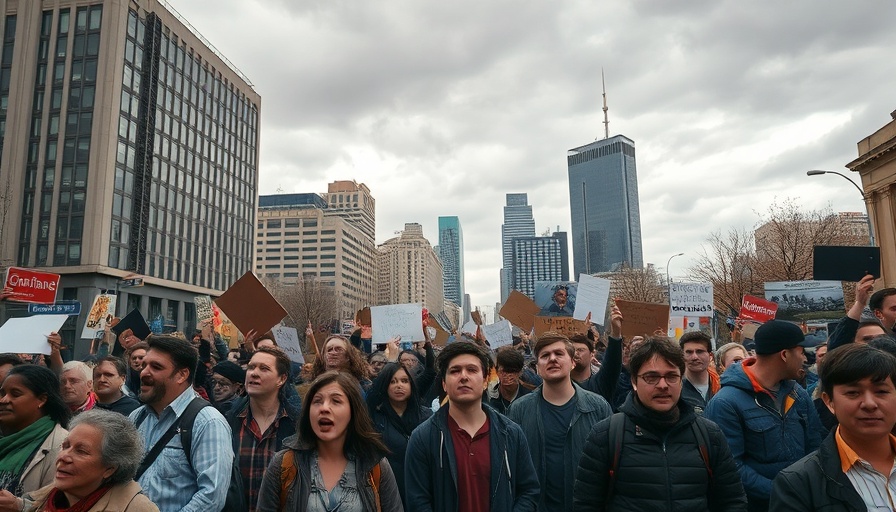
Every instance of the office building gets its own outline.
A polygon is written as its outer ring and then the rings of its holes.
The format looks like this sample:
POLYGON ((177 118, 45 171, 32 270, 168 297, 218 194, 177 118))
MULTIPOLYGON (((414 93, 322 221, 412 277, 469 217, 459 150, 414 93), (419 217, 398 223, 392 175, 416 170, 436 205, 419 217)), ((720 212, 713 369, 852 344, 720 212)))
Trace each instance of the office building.
POLYGON ((501 303, 505 301, 512 288, 512 277, 513 251, 512 239, 519 237, 535 237, 535 224, 532 212, 532 208, 528 203, 526 193, 508 193, 506 197, 506 204, 503 209, 504 221, 502 228, 502 268, 500 272, 501 288, 501 303))
POLYGON ((638 190, 634 142, 621 134, 569 150, 567 156, 568 167, 574 271, 573 276, 613 271, 624 263, 636 268, 642 268, 643 262, 638 190))
POLYGON ((445 300, 449 301, 460 307, 462 306, 465 293, 464 286, 464 268, 463 235, 458 216, 440 216, 438 220, 439 232, 439 244, 437 253, 442 263, 445 300))
POLYGON ((535 284, 539 281, 549 281, 556 282, 564 280, 562 267, 563 253, 567 252, 566 247, 561 244, 565 241, 565 237, 553 237, 517 237, 512 240, 513 256, 511 289, 519 291, 531 298, 535 298, 535 284))
POLYGON ((375 201, 368 187, 351 180, 334 181, 328 185, 328 192, 324 196, 328 205, 327 214, 345 218, 359 229, 363 235, 371 240, 375 240, 375 201))
MULTIPOLYGON (((78 300, 88 309, 99 289, 115 291, 122 276, 137 275, 144 278, 144 287, 119 290, 118 315, 138 307, 149 319, 161 315, 172 329, 189 330, 194 327, 193 296, 218 295, 251 267, 257 191, 260 97, 248 79, 180 16, 156 0, 47 0, 3 2, 0 62, 0 182, 8 193, 3 198, 1 262, 62 273, 60 299, 78 300)), ((71 347, 76 329, 68 323, 62 335, 71 347)))
POLYGON ((405 228, 399 236, 389 239, 378 247, 377 305, 417 303, 434 313, 442 311, 444 304, 442 273, 442 265, 430 243, 424 236, 422 225, 415 223, 406 223, 405 228))
POLYGON ((338 310, 332 314, 339 319, 353 318, 357 310, 374 303, 376 286, 376 247, 372 238, 365 235, 357 225, 340 215, 330 214, 327 202, 321 195, 313 193, 264 195, 259 197, 255 269, 258 276, 277 280, 287 285, 304 284, 314 281, 333 287, 338 310))

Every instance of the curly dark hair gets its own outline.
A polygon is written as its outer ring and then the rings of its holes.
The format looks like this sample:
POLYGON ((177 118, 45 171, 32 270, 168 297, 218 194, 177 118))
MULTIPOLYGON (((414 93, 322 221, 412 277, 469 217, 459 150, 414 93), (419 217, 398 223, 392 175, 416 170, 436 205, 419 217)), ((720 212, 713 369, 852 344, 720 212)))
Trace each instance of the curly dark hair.
POLYGON ((315 395, 324 387, 333 383, 337 384, 345 394, 350 405, 351 415, 347 429, 344 447, 345 456, 353 456, 371 460, 379 460, 390 452, 383 442, 381 436, 375 429, 366 405, 362 397, 361 389, 357 380, 347 373, 335 371, 327 371, 313 381, 302 404, 302 411, 298 426, 298 436, 303 443, 311 447, 317 447, 319 440, 311 425, 310 410, 315 401, 315 395))

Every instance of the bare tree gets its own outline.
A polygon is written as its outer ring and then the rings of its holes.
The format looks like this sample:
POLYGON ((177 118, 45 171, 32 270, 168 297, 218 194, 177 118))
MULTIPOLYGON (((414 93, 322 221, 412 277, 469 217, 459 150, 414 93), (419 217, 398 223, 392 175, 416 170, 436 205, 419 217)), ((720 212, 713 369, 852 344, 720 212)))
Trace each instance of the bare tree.
POLYGON ((701 253, 694 266, 688 269, 688 277, 697 282, 709 283, 713 284, 714 301, 716 309, 729 313, 738 313, 744 294, 762 295, 764 280, 754 269, 755 259, 753 236, 750 232, 733 228, 723 235, 720 230, 711 234, 701 249, 701 253))
MULTIPOLYGON (((296 329, 303 334, 310 321, 316 332, 326 331, 333 322, 340 320, 339 300, 335 289, 332 285, 324 284, 319 278, 300 278, 295 284, 288 284, 272 278, 262 278, 263 283, 288 313, 284 323, 296 329)), ((318 336, 318 342, 322 341, 322 337, 318 336)))
POLYGON ((659 275, 654 266, 650 265, 644 268, 634 268, 624 264, 618 271, 611 273, 608 278, 612 281, 611 290, 611 297, 626 300, 653 303, 660 303, 667 302, 666 286, 663 277, 659 275))

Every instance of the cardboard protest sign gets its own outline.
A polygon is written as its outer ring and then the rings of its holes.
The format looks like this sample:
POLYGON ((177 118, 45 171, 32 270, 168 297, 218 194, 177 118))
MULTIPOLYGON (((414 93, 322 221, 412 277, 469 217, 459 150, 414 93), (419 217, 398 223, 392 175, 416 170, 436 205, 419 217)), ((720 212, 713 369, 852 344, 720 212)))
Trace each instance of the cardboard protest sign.
POLYGON ((669 325, 669 306, 665 304, 657 304, 620 300, 616 300, 615 302, 623 316, 622 333, 624 337, 639 336, 650 336, 658 329, 667 332, 669 325))
POLYGON ((298 335, 297 329, 290 327, 283 326, 273 327, 271 331, 277 346, 285 352, 294 363, 304 364, 305 361, 298 335))
POLYGON ((469 321, 460 328, 459 334, 468 334, 471 336, 475 336, 477 329, 477 324, 472 320, 469 321))
POLYGON ((539 336, 549 331, 557 332, 564 335, 568 336, 576 334, 584 334, 588 331, 588 326, 584 321, 576 320, 571 317, 541 316, 535 316, 534 321, 535 336, 539 336))
POLYGON ((870 246, 815 246, 813 250, 813 279, 820 280, 858 282, 866 275, 872 275, 876 280, 881 274, 880 247, 870 246))
POLYGON ((471 317, 473 321, 476 325, 482 325, 483 323, 480 311, 478 309, 471 312, 471 317))
POLYGON ((0 328, 0 353, 11 353, 50 354, 52 349, 46 337, 51 333, 59 331, 67 319, 69 315, 37 315, 28 317, 8 319, 0 328))
POLYGON ((358 311, 356 315, 358 324, 364 326, 370 326, 372 321, 371 318, 371 311, 370 307, 365 307, 358 311))
POLYGON ((744 320, 750 320, 762 323, 774 319, 778 308, 778 304, 767 300, 749 295, 744 295, 740 312, 739 317, 744 320))
POLYGON ((430 313, 430 318, 434 318, 435 320, 441 328, 443 330, 447 333, 453 332, 455 328, 452 321, 448 318, 447 314, 443 310, 434 316, 430 313))
POLYGON ((114 326, 111 330, 117 337, 122 333, 129 329, 131 330, 134 335, 141 340, 145 340, 150 335, 151 331, 150 327, 139 310, 134 309, 114 326))
POLYGON ((591 314, 591 322, 602 325, 604 320, 606 310, 610 291, 611 281, 606 279, 596 277, 586 274, 580 274, 579 279, 576 296, 575 309, 572 317, 578 320, 585 320, 589 313, 591 314))
POLYGON ((512 330, 511 323, 506 319, 495 323, 482 326, 482 330, 492 350, 503 346, 512 345, 513 341, 512 336, 512 330))
POLYGON ((20 302, 40 304, 51 304, 55 302, 61 276, 57 274, 42 272, 16 267, 8 267, 3 288, 10 288, 12 293, 7 300, 20 302))
POLYGON ((741 331, 744 339, 754 339, 755 333, 758 328, 761 324, 755 323, 747 322, 743 324, 741 331))
POLYGON ((288 314, 284 309, 251 271, 247 271, 243 276, 227 289, 223 295, 215 300, 215 304, 224 312, 236 328, 245 335, 251 330, 261 333, 265 333, 280 322, 288 314))
POLYGON ((441 321, 438 320, 438 315, 433 315, 431 312, 428 317, 427 328, 433 344, 439 346, 444 346, 450 336, 449 332, 444 327, 441 321))
POLYGON ((211 298, 207 295, 194 296, 194 303, 196 323, 197 328, 201 329, 205 322, 214 318, 214 315, 211 298))
POLYGON ((392 337, 400 336, 402 342, 413 342, 425 340, 422 324, 422 307, 418 304, 401 304, 397 305, 374 306, 370 308, 372 325, 372 344, 386 344, 392 337))
POLYGON ((535 316, 539 313, 540 309, 533 300, 517 290, 512 290, 510 294, 499 312, 500 316, 508 320, 514 325, 526 332, 531 332, 535 321, 535 316))
POLYGON ((670 296, 671 316, 713 316, 714 307, 713 302, 713 285, 710 283, 696 283, 672 282, 670 296))
POLYGON ((112 294, 98 294, 95 298, 87 316, 86 321, 81 334, 81 339, 92 339, 96 338, 98 332, 104 330, 107 323, 114 316, 117 296, 112 294))

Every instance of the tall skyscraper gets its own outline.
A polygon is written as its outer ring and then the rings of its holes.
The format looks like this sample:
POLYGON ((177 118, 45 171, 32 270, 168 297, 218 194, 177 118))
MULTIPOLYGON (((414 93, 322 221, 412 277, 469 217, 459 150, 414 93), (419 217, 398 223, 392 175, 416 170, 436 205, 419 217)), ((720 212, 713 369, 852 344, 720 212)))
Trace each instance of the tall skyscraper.
POLYGON ((503 210, 504 214, 504 222, 502 226, 502 262, 503 266, 500 272, 501 290, 501 302, 504 302, 512 289, 512 278, 513 250, 512 239, 519 237, 535 237, 535 224, 532 212, 532 208, 528 203, 526 193, 508 193, 506 197, 506 204, 503 210))
MULTIPOLYGON (((118 314, 137 308, 147 317, 165 316, 166 323, 184 331, 195 327, 193 297, 201 294, 218 295, 252 266, 257 187, 260 97, 248 79, 176 13, 167 10, 164 3, 152 0, 88 2, 80 0, 54 0, 50 2, 26 1, 0 3, 3 15, 0 60, 0 187, 14 193, 2 195, 0 261, 63 274, 59 299, 78 300, 88 308, 99 289, 116 291, 120 278, 133 274, 145 277, 145 287, 120 289, 118 314)), ((77 328, 69 323, 62 334, 71 347, 77 328)))
POLYGON ((442 263, 445 299, 462 308, 465 293, 464 284, 464 268, 463 235, 458 216, 440 216, 438 220, 439 232, 439 239, 438 254, 442 263))
POLYGON ((332 287, 337 299, 338 319, 352 318, 358 309, 374 304, 376 292, 376 264, 377 252, 374 240, 366 235, 350 220, 340 215, 330 214, 327 203, 321 195, 314 193, 263 195, 259 198, 255 270, 258 276, 276 279, 287 284, 315 281, 332 287))
POLYGON ((428 240, 424 237, 422 225, 415 223, 406 223, 405 228, 398 237, 391 238, 378 247, 377 305, 414 303, 421 304, 433 313, 441 312, 444 305, 444 298, 442 276, 442 265, 428 240))
POLYGON ((573 253, 574 261, 574 280, 582 273, 590 274, 613 271, 624 263, 636 268, 643 266, 638 192, 634 142, 621 134, 569 150, 567 155, 568 165, 573 253))
POLYGON ((513 256, 511 289, 517 290, 534 299, 535 283, 539 281, 563 281, 562 255, 566 250, 561 244, 566 238, 553 237, 517 237, 512 240, 513 256))
POLYGON ((327 214, 340 216, 347 219, 360 229, 362 233, 373 241, 376 235, 375 230, 375 202, 370 190, 365 184, 350 180, 334 181, 328 185, 328 191, 325 197, 328 204, 327 214))

